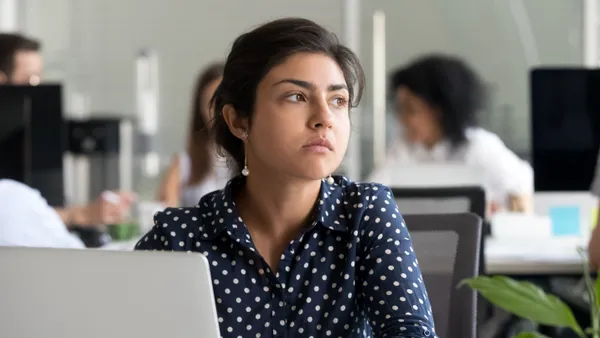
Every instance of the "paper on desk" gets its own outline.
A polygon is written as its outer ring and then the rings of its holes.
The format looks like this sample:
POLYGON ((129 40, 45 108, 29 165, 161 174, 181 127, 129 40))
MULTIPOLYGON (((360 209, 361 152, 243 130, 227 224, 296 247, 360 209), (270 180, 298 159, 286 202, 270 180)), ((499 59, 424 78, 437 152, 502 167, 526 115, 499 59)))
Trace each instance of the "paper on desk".
POLYGON ((552 229, 550 217, 519 213, 498 212, 491 218, 492 234, 494 238, 548 238, 552 236, 552 229))
POLYGON ((586 244, 584 240, 580 238, 557 238, 533 239, 534 238, 525 239, 505 238, 501 239, 491 238, 486 241, 485 248, 486 259, 493 261, 501 261, 510 260, 515 261, 564 262, 580 262, 581 258, 576 248, 585 248, 586 244))

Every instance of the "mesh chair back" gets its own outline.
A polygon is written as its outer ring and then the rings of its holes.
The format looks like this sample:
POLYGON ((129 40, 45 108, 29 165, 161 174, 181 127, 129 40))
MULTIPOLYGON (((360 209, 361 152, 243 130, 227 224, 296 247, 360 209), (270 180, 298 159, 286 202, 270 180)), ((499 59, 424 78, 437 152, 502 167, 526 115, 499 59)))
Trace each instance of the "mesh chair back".
POLYGON ((391 188, 400 210, 404 215, 409 214, 441 214, 471 212, 485 220, 486 202, 484 189, 479 186, 470 186, 468 187, 450 187, 428 188, 391 188))
POLYGON ((417 255, 432 307, 437 333, 440 337, 459 338, 475 338, 477 323, 477 293, 465 286, 456 290, 456 286, 462 279, 477 276, 479 272, 480 241, 482 234, 482 219, 476 215, 470 213, 455 214, 404 215, 404 219, 411 234, 414 249, 417 255))

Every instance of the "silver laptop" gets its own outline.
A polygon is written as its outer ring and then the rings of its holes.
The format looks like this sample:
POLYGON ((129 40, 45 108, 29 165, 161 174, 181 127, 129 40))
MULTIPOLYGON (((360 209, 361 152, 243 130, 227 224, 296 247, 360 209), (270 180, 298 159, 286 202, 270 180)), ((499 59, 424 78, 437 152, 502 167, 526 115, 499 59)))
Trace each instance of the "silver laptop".
POLYGON ((0 247, 0 337, 13 338, 76 338, 141 337, 216 338, 220 337, 208 261, 203 255, 166 252, 131 252, 0 247))

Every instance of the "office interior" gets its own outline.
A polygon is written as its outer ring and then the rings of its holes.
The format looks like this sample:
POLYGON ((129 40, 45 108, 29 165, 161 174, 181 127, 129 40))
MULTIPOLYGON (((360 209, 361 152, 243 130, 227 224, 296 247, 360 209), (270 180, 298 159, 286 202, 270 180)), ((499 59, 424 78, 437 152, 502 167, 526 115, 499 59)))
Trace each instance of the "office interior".
MULTIPOLYGON (((75 230, 90 249, 128 251, 153 224, 152 216, 165 206, 157 199, 157 190, 173 157, 185 148, 193 86, 199 71, 213 62, 225 59, 233 40, 243 32, 272 19, 291 16, 307 18, 327 27, 358 55, 366 72, 367 87, 361 104, 352 111, 352 130, 349 146, 339 172, 354 180, 365 180, 384 159, 399 132, 394 103, 388 92, 389 73, 419 56, 436 52, 454 55, 466 61, 483 79, 489 94, 489 107, 480 113, 480 126, 496 134, 513 153, 533 167, 535 187, 530 211, 489 213, 482 187, 473 182, 473 173, 459 168, 418 166, 397 172, 399 182, 390 184, 402 213, 417 214, 472 212, 483 218, 481 256, 456 258, 476 261, 481 275, 503 275, 532 282, 571 305, 577 318, 586 321, 591 316, 583 279, 585 250, 597 220, 598 200, 590 191, 600 144, 600 105, 594 105, 592 92, 600 89, 599 65, 600 59, 600 3, 596 0, 506 0, 502 1, 446 0, 401 1, 395 0, 278 1, 274 0, 235 1, 145 0, 112 1, 100 0, 0 0, 0 32, 20 32, 41 42, 44 67, 40 87, 50 86, 51 94, 32 94, 35 88, 23 95, 50 95, 60 90, 60 103, 50 105, 62 113, 62 131, 65 141, 60 173, 52 173, 54 186, 47 187, 48 177, 39 178, 32 187, 48 193, 47 199, 62 200, 66 206, 87 204, 107 190, 131 191, 137 195, 129 217, 138 230, 108 225, 95 232, 75 230), (546 112, 560 106, 554 112, 564 128, 546 129, 546 112), (546 101, 564 94, 564 105, 546 101), (543 87, 550 81, 558 82, 555 86, 543 87), (570 165, 559 165, 567 157, 570 165)), ((566 329, 556 329, 517 317, 480 300, 476 307, 477 338, 510 337, 533 328, 543 331, 548 337, 581 337, 566 329)), ((45 142, 38 152, 52 151, 45 142)), ((0 116, 7 106, 0 102, 0 116)), ((11 95, 0 91, 0 98, 11 95)))

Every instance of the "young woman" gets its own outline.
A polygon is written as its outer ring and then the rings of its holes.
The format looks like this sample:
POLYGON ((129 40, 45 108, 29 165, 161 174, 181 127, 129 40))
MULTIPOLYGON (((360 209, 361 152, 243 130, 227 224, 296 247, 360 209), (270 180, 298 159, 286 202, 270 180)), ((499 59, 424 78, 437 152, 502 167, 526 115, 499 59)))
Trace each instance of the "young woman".
POLYGON ((356 55, 339 43, 335 35, 311 21, 291 18, 273 21, 242 35, 235 40, 227 60, 222 81, 214 96, 216 142, 234 161, 239 175, 231 180, 224 189, 204 196, 196 208, 168 209, 155 216, 155 227, 136 244, 139 250, 193 251, 204 253, 210 263, 222 337, 277 337, 281 336, 332 337, 435 337, 431 308, 409 234, 389 189, 383 185, 355 183, 344 177, 329 175, 340 165, 348 144, 350 129, 350 108, 359 102, 364 84, 364 74, 356 55))
POLYGON ((391 90, 397 106, 397 117, 403 133, 392 146, 383 165, 375 169, 368 179, 390 185, 390 177, 402 174, 396 170, 399 166, 420 163, 460 163, 480 167, 489 181, 486 187, 487 197, 494 209, 502 207, 516 211, 523 211, 529 209, 533 190, 533 171, 529 164, 518 158, 513 152, 509 150, 498 136, 478 126, 477 117, 485 105, 485 93, 484 86, 479 77, 464 61, 451 56, 434 54, 422 57, 393 73, 391 77, 391 90))
POLYGON ((231 176, 222 157, 217 156, 213 138, 209 135, 210 123, 214 116, 210 107, 210 101, 221 80, 224 65, 220 63, 215 63, 204 69, 198 77, 194 91, 186 151, 174 156, 171 164, 160 187, 158 199, 168 206, 195 206, 205 194, 223 188, 231 176))

